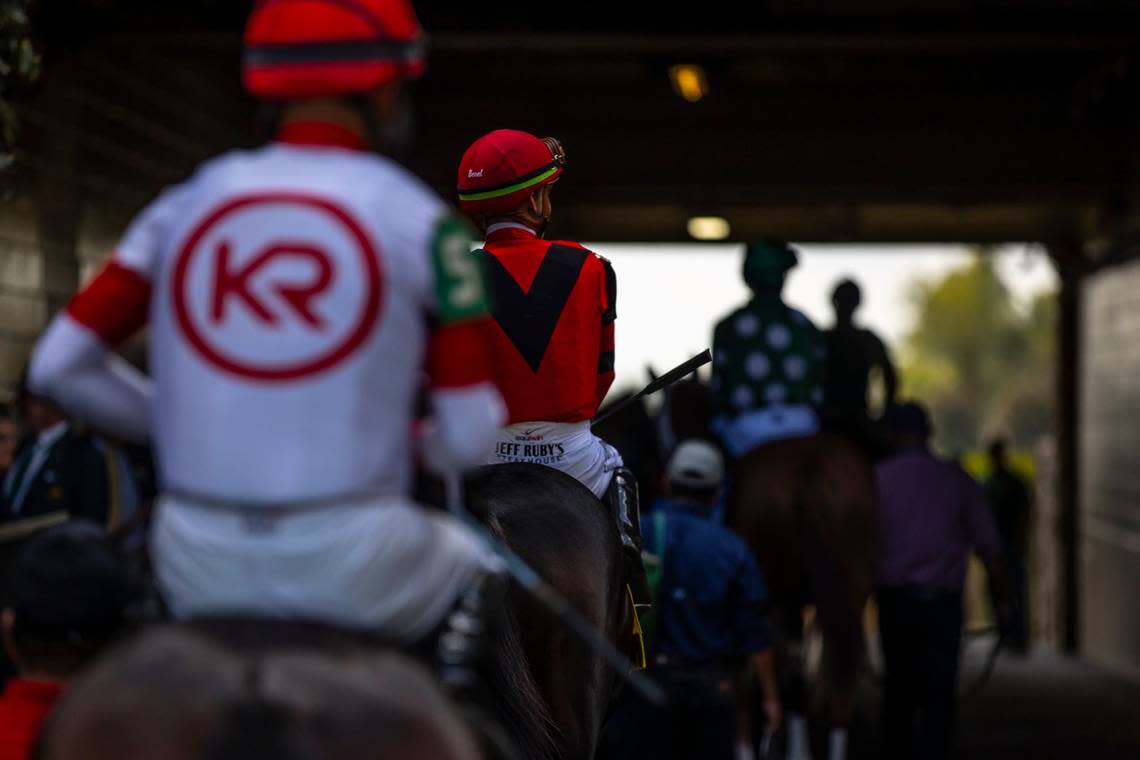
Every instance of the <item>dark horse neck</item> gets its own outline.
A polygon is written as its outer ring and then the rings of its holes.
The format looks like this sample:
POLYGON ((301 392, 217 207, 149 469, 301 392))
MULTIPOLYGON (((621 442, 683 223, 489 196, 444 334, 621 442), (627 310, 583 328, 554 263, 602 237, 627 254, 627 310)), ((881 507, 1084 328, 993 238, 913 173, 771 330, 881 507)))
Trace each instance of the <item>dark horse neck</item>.
MULTIPOLYGON (((621 648, 630 626, 618 533, 603 504, 573 477, 541 465, 519 463, 488 466, 477 471, 468 481, 468 507, 587 620, 621 648)), ((526 757, 586 758, 594 756, 603 720, 617 688, 617 679, 598 656, 529 597, 515 592, 511 597, 512 624, 524 657, 529 684, 496 684, 496 691, 516 704, 503 706, 507 716, 528 738, 519 739, 521 745, 533 747, 526 757), (540 729, 546 736, 534 736, 540 729)), ((513 672, 510 649, 499 653, 504 660, 503 677, 513 672)), ((511 635, 502 638, 509 644, 511 635)))

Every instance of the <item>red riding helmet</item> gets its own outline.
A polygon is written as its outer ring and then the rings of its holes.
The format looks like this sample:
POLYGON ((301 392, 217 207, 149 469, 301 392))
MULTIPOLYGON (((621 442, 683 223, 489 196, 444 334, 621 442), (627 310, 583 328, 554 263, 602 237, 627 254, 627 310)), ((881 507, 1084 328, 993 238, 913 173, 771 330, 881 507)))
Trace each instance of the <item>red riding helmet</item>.
POLYGON ((531 193, 544 185, 554 182, 561 174, 566 164, 565 154, 560 143, 554 138, 539 138, 525 132, 513 130, 496 130, 476 140, 463 155, 459 166, 457 187, 460 209, 469 214, 499 214, 509 212, 519 207, 531 193))
POLYGON ((256 97, 273 100, 338 96, 367 92, 399 78, 420 76, 424 68, 421 28, 409 0, 259 0, 246 26, 243 78, 246 89, 256 97))

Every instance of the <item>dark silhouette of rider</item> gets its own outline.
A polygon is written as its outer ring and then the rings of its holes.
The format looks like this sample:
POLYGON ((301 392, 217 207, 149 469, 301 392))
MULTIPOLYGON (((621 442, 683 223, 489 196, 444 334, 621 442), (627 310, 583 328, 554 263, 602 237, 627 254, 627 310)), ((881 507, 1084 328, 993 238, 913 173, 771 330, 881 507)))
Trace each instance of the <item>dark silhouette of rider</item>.
POLYGON ((840 282, 833 291, 832 300, 835 311, 835 325, 825 333, 826 345, 825 391, 826 405, 824 416, 827 427, 846 433, 873 449, 879 449, 869 406, 870 379, 876 369, 881 373, 884 390, 883 409, 895 402, 897 387, 897 376, 885 344, 873 331, 855 324, 854 316, 861 302, 861 291, 854 281, 848 279, 840 282))
POLYGON ((983 486, 1005 554, 1009 589, 1013 597, 1014 612, 1011 616, 1010 629, 1006 632, 1008 649, 1016 654, 1026 655, 1029 645, 1027 612, 1026 564, 1029 552, 1030 528, 1032 509, 1032 497, 1030 487, 1019 473, 1011 467, 1008 458, 1008 441, 999 437, 991 441, 988 447, 991 471, 983 486))

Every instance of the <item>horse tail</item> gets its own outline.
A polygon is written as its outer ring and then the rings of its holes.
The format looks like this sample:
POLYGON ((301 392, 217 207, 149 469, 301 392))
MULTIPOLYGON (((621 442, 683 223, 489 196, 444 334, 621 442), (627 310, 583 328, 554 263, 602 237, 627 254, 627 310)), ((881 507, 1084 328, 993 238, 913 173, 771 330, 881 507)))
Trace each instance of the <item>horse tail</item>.
MULTIPOLYGON (((512 606, 507 604, 495 642, 495 667, 490 676, 494 702, 499 718, 510 733, 519 757, 529 760, 558 760, 557 740, 558 728, 533 676, 521 639, 519 623, 512 606)), ((501 540, 505 540, 505 534, 497 518, 490 516, 487 520, 488 529, 501 540)))
POLYGON ((842 691, 854 688, 864 652, 862 610, 856 607, 848 570, 839 555, 839 544, 842 540, 834 524, 835 497, 821 483, 812 483, 801 492, 798 512, 801 516, 803 551, 807 578, 824 638, 824 654, 828 675, 833 688, 842 691))

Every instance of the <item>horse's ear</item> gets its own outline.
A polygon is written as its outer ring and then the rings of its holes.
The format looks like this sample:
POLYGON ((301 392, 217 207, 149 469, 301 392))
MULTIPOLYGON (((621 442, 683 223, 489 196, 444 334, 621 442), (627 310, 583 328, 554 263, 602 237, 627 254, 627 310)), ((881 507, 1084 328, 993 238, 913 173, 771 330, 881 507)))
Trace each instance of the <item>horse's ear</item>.
POLYGON ((646 364, 646 371, 650 381, 650 383, 655 382, 659 377, 659 375, 651 364, 646 364))

